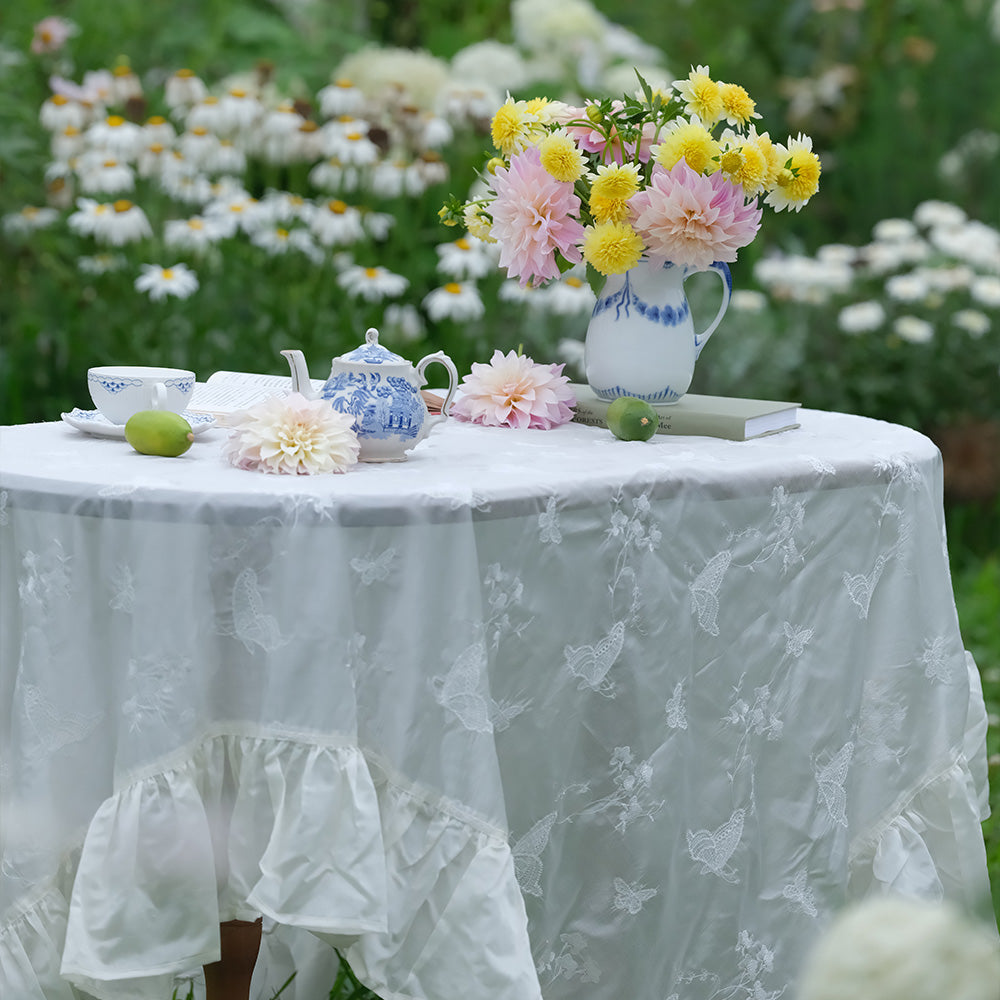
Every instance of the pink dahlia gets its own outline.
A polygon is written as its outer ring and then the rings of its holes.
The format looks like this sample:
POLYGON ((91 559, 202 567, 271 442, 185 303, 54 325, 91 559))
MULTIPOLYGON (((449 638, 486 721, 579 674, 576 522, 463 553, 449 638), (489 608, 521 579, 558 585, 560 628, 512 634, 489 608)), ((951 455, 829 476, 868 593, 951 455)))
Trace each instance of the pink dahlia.
POLYGON ((646 242, 646 255, 654 264, 669 261, 696 269, 706 269, 715 261, 732 262, 737 259, 737 250, 752 242, 760 226, 762 214, 755 201, 746 204, 742 186, 732 184, 719 172, 706 176, 696 172, 682 159, 669 171, 658 165, 654 166, 648 187, 631 198, 633 225, 646 242))
POLYGON ((252 406, 235 417, 230 436, 223 446, 223 455, 238 468, 261 471, 266 473, 299 475, 346 471, 357 462, 360 447, 351 416, 334 410, 328 399, 309 400, 296 392, 284 397, 274 396, 252 406))
POLYGON ((509 168, 498 168, 494 176, 495 201, 492 206, 493 223, 491 234, 499 243, 501 250, 499 264, 507 268, 508 277, 519 277, 522 288, 531 280, 544 281, 558 277, 560 272, 554 253, 559 252, 568 262, 577 263, 582 260, 582 253, 575 244, 583 239, 584 227, 573 215, 580 210, 580 200, 573 192, 573 183, 556 181, 541 165, 539 149, 532 147, 512 157, 509 168))
POLYGON ((450 414, 460 419, 488 426, 504 426, 520 429, 548 429, 570 421, 575 398, 567 377, 562 374, 563 365, 534 363, 529 357, 517 355, 513 350, 506 355, 496 349, 489 364, 475 363, 461 385, 462 393, 451 407, 450 414))

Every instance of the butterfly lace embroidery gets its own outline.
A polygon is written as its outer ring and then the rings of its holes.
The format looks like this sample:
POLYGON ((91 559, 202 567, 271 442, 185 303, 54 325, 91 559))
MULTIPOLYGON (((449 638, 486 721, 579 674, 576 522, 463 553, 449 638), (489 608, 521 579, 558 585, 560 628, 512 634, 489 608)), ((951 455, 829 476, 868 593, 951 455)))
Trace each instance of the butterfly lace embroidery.
POLYGON ((814 772, 818 788, 819 797, 836 825, 847 827, 846 807, 847 803, 845 785, 855 748, 854 741, 849 741, 825 764, 819 765, 814 762, 814 772))
POLYGON ((952 677, 948 666, 948 647, 947 640, 942 635, 931 639, 925 639, 923 651, 920 660, 924 667, 925 676, 929 679, 943 683, 947 683, 952 677))
POLYGON ((116 566, 111 579, 111 596, 109 600, 109 606, 113 610, 129 614, 134 611, 135 599, 134 578, 130 567, 124 563, 116 566))
POLYGON ((687 714, 682 681, 678 681, 675 686, 671 697, 665 704, 666 722, 669 728, 686 730, 688 726, 687 714))
POLYGON ((23 716, 35 738, 42 754, 49 756, 69 745, 82 741, 99 726, 104 717, 103 712, 85 713, 60 708, 36 685, 25 682, 22 686, 22 710, 23 716))
POLYGON ((542 897, 541 878, 543 870, 541 856, 548 844, 551 831, 557 817, 557 811, 552 811, 534 824, 512 847, 512 853, 517 881, 523 893, 538 897, 542 897))
POLYGON ((628 883, 617 877, 613 880, 614 896, 613 906, 615 910, 623 911, 631 915, 636 915, 642 910, 644 903, 656 896, 659 891, 655 888, 648 888, 637 882, 628 883))
POLYGON ((188 707, 175 714, 174 705, 184 701, 184 691, 188 688, 193 670, 192 661, 184 656, 148 654, 129 661, 127 674, 128 684, 133 693, 122 704, 121 711, 128 721, 129 732, 137 732, 155 723, 174 725, 189 724, 194 716, 194 710, 188 707))
POLYGON ((579 689, 587 688, 610 697, 614 689, 613 681, 608 679, 608 674, 621 652, 624 644, 625 626, 624 621, 616 621, 608 633, 595 643, 575 647, 568 645, 564 646, 564 663, 569 672, 579 680, 579 689))
POLYGON ((351 558, 350 567, 360 578, 363 586, 369 586, 376 582, 381 582, 388 578, 396 557, 396 550, 390 546, 374 558, 351 558))
POLYGON ((732 562, 732 554, 730 550, 725 550, 712 557, 690 585, 690 591, 699 626, 710 635, 716 636, 720 634, 718 622, 719 603, 718 596, 724 577, 732 562))
POLYGON ((805 915, 814 918, 818 916, 818 911, 815 901, 815 894, 813 890, 808 884, 808 872, 804 868, 799 870, 793 882, 785 885, 782 890, 782 897, 795 904, 805 915))
POLYGON ((544 512, 538 515, 539 539, 542 543, 553 544, 559 544, 562 540, 556 497, 549 497, 546 503, 546 508, 544 512))
POLYGON ((735 810, 728 820, 714 830, 703 829, 694 831, 688 831, 686 835, 688 852, 692 860, 700 865, 700 874, 713 874, 732 884, 737 884, 739 880, 738 873, 729 866, 729 862, 736 850, 742 837, 745 812, 743 808, 735 810))
POLYGON ((64 553, 61 545, 58 541, 54 541, 44 552, 26 551, 23 557, 22 565, 23 572, 18 584, 19 597, 25 606, 33 606, 38 609, 48 610, 50 602, 56 599, 68 597, 70 592, 70 559, 64 553))

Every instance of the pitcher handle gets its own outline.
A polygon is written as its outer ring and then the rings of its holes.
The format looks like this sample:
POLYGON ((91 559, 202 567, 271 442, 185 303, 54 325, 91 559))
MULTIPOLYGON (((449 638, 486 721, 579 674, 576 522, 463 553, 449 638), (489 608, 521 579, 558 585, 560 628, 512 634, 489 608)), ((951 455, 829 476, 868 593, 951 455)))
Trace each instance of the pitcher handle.
POLYGON ((441 408, 441 420, 449 416, 448 411, 458 383, 458 375, 456 367, 452 360, 441 351, 423 357, 416 365, 416 370, 421 380, 421 386, 427 382, 424 373, 426 366, 435 362, 442 364, 448 370, 449 376, 448 390, 441 408))
POLYGON ((696 332, 694 336, 695 350, 695 359, 697 360, 703 348, 720 323, 727 310, 730 303, 732 288, 732 279, 730 270, 725 262, 717 261, 711 264, 708 270, 717 274, 723 284, 723 298, 715 318, 707 328, 700 333, 696 332))

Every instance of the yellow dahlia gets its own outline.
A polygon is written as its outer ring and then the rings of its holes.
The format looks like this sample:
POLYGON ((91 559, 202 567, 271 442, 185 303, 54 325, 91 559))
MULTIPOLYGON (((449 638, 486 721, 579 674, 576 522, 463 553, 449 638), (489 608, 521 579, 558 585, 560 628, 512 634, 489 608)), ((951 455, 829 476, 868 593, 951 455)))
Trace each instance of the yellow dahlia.
POLYGON ((601 222, 586 229, 583 245, 583 255, 585 260, 598 271, 605 275, 623 273, 635 265, 643 253, 644 247, 642 239, 630 225, 625 222, 601 222))
POLYGON ((586 160, 583 153, 568 135, 556 131, 548 136, 539 143, 542 167, 556 180, 566 182, 574 182, 582 177, 587 171, 586 160))
POLYGON ((768 162, 759 145, 749 138, 743 139, 733 134, 723 135, 723 151, 719 160, 719 170, 731 183, 742 185, 746 197, 751 198, 763 191, 768 175, 768 162))
POLYGON ((494 145, 508 158, 532 145, 539 126, 539 117, 536 111, 531 110, 526 102, 508 98, 495 114, 491 124, 491 134, 494 145))
POLYGON ((672 123, 669 131, 658 146, 654 147, 653 154, 657 162, 669 171, 683 158, 695 172, 708 174, 713 173, 718 167, 716 160, 720 153, 719 143, 698 118, 688 121, 679 119, 672 123))
POLYGON ((756 105, 747 92, 742 86, 736 84, 722 83, 719 87, 722 104, 722 115, 730 125, 745 127, 752 119, 761 117, 755 110, 756 105))

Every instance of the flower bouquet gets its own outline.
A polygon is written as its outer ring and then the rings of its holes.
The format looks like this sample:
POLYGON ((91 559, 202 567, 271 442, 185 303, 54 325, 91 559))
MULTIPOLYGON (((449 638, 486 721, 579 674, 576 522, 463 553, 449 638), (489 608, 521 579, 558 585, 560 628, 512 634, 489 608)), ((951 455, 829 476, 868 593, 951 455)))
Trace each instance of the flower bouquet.
POLYGON ((592 286, 603 276, 625 273, 642 259, 703 270, 715 262, 734 262, 738 250, 752 242, 761 224, 762 202, 776 211, 801 209, 817 191, 821 167, 810 138, 802 133, 779 144, 757 129, 755 102, 741 85, 712 80, 707 66, 699 66, 664 92, 652 88, 637 72, 640 88, 635 96, 592 101, 579 108, 543 98, 519 101, 509 97, 492 118, 491 135, 498 154, 488 161, 481 177, 483 190, 464 202, 453 197, 440 212, 445 225, 463 223, 472 235, 500 245, 500 264, 523 285, 543 284, 585 260, 592 286))

